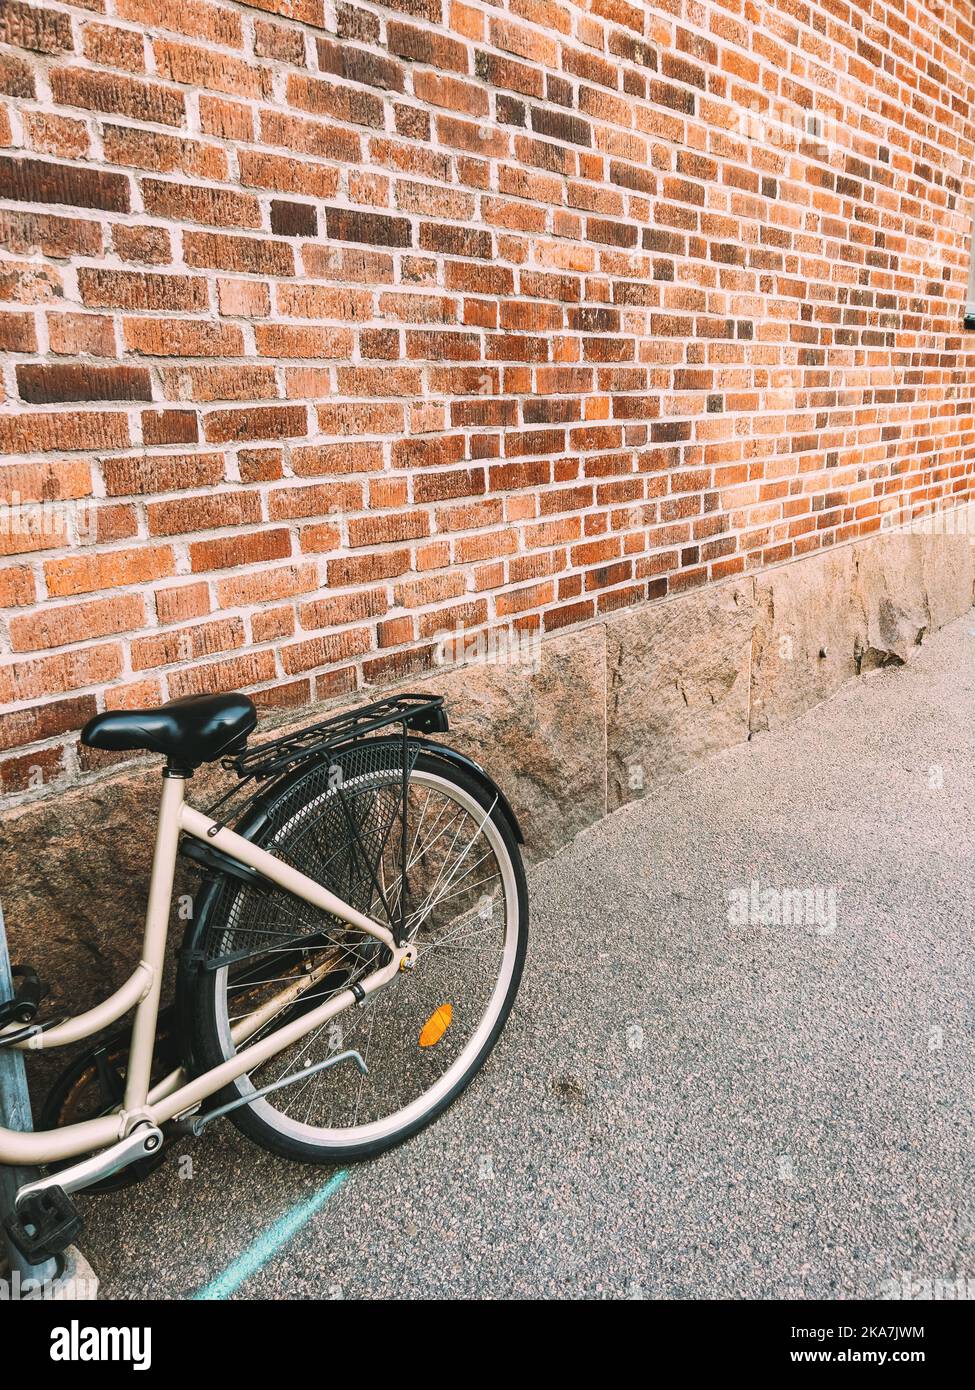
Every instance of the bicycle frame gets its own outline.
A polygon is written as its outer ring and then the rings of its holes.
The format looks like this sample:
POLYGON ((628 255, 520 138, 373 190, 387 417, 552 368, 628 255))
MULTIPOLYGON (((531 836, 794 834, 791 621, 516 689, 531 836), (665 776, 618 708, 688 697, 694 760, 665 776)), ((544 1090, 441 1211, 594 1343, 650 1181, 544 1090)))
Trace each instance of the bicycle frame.
MULTIPOLYGON (((397 945, 391 932, 297 870, 185 803, 185 779, 168 771, 164 776, 145 923, 142 957, 133 974, 113 995, 92 1009, 12 1045, 20 1050, 36 1050, 67 1045, 92 1036, 135 1007, 124 1098, 118 1112, 47 1131, 24 1133, 0 1127, 0 1164, 29 1168, 75 1157, 113 1145, 146 1122, 159 1126, 192 1109, 230 1083, 383 986, 413 962, 413 947, 397 945), (150 1082, 179 839, 181 832, 209 844, 353 928, 378 939, 392 952, 390 961, 359 981, 354 992, 349 988, 257 1042, 238 1051, 234 1057, 192 1080, 179 1068, 150 1089, 150 1082)), ((231 1031, 235 1043, 245 1042, 273 1015, 316 982, 314 972, 284 990, 231 1031)))

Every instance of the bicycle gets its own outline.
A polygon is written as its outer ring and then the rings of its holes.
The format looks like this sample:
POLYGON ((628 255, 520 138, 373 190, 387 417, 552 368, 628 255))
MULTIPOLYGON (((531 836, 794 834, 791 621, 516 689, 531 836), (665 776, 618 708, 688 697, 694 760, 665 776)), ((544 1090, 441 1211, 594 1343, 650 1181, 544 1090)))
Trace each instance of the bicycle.
POLYGON ((495 1045, 515 999, 527 949, 528 907, 519 824, 503 793, 477 763, 429 736, 449 729, 442 698, 422 693, 389 697, 248 748, 258 713, 246 695, 192 695, 148 710, 102 712, 84 726, 81 742, 98 749, 148 751, 166 757, 140 961, 130 978, 105 1001, 74 1017, 36 1021, 43 988, 30 968, 19 968, 17 997, 0 1005, 0 1045, 27 1051, 65 1046, 101 1034, 134 1009, 132 1028, 104 1039, 63 1074, 41 1116, 46 1128, 28 1134, 0 1128, 0 1164, 49 1167, 49 1173, 19 1187, 7 1234, 33 1264, 59 1254, 74 1238, 82 1223, 69 1194, 143 1178, 159 1161, 173 1133, 199 1134, 212 1121, 226 1116, 250 1139, 282 1158, 329 1164, 370 1157, 410 1137, 441 1114, 469 1084, 495 1045), (203 873, 179 952, 174 1005, 160 1009, 177 856, 182 853, 203 873), (204 813, 186 801, 186 783, 202 765, 218 763, 238 780, 204 813))

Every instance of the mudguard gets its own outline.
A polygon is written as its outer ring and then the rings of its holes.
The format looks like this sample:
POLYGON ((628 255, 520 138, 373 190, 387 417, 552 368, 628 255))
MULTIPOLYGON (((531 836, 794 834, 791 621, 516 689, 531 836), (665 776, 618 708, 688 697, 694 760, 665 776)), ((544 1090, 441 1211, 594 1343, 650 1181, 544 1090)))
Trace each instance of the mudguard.
POLYGON ((515 839, 520 844, 524 844, 524 836, 514 811, 504 793, 490 776, 477 762, 452 748, 425 740, 416 740, 423 752, 438 757, 464 770, 477 779, 490 795, 497 798, 498 808, 509 824, 515 839))

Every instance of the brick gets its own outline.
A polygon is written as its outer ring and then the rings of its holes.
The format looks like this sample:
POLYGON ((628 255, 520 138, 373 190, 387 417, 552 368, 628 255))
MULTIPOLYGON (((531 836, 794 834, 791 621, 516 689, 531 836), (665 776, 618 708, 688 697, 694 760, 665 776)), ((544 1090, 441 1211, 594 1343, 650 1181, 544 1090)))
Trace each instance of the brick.
POLYGON ((412 244, 412 229, 409 220, 378 213, 363 212, 327 206, 324 210, 328 236, 337 240, 398 247, 404 247, 412 244))
POLYGON ((315 522, 317 523, 302 526, 299 531, 298 536, 302 552, 310 554, 334 553, 340 548, 341 540, 341 534, 337 524, 333 523, 315 522))
POLYGON ((150 400, 152 394, 148 371, 142 368, 64 364, 20 364, 16 369, 16 378, 21 399, 33 404, 72 401, 127 400, 150 400))
POLYGON ((225 177, 227 165, 225 153, 217 146, 182 136, 132 127, 105 125, 103 132, 103 144, 106 161, 163 174, 180 173, 200 178, 219 179, 225 177))
POLYGON ((73 42, 70 18, 67 14, 40 6, 29 5, 18 0, 6 0, 0 11, 0 42, 44 54, 55 54, 73 49, 73 42))
POLYGON ((459 227, 448 224, 436 223, 422 223, 420 229, 420 246, 425 249, 449 255, 490 259, 493 254, 493 241, 491 232, 477 228, 459 227))
POLYGON ((546 107, 530 107, 532 130, 541 135, 582 146, 592 145, 592 129, 588 121, 560 110, 552 110, 546 107))
POLYGON ((425 538, 430 532, 429 516, 421 512, 414 511, 395 514, 384 513, 378 515, 349 519, 349 544, 353 547, 394 543, 425 538))
POLYGON ((36 86, 33 72, 28 62, 14 54, 0 52, 0 93, 14 97, 31 98, 35 96, 36 86))
POLYGON ((361 157, 361 139, 357 133, 328 123, 295 116, 287 112, 262 110, 260 114, 261 140, 267 144, 285 147, 297 154, 308 154, 349 164, 355 164, 361 157))
POLYGON ((52 656, 42 656, 21 660, 11 666, 0 667, 0 701, 11 703, 67 691, 88 685, 101 685, 120 675, 122 664, 121 646, 113 642, 98 646, 83 646, 71 652, 59 652, 52 656))
POLYGON ((323 0, 240 0, 245 6, 281 16, 302 23, 323 28, 325 21, 325 10, 323 0))
POLYGON ((254 614, 251 620, 251 634, 253 641, 257 643, 278 640, 283 637, 293 635, 295 628, 295 614, 288 606, 272 610, 267 610, 254 614))
POLYGON ((203 454, 141 455, 103 460, 101 468, 107 492, 110 497, 172 492, 215 485, 224 479, 224 457, 222 453, 211 452, 203 454))
POLYGON ((248 653, 232 659, 174 671, 168 678, 170 698, 179 698, 192 694, 231 691, 242 689, 274 679, 276 671, 273 653, 266 652, 248 653))
POLYGON ((394 601, 398 606, 411 607, 418 607, 460 596, 465 592, 465 582, 463 576, 456 573, 413 578, 394 585, 394 601))
POLYGON ((145 53, 143 35, 137 31, 113 25, 90 23, 85 25, 82 34, 82 46, 85 57, 94 64, 120 69, 131 73, 145 71, 145 53))
POLYGON ((315 564, 306 562, 294 565, 280 566, 219 579, 216 584, 217 601, 220 607, 227 608, 279 600, 311 592, 318 587, 318 570, 315 564))
POLYGON ((275 528, 236 534, 192 543, 190 547, 191 567, 194 573, 245 566, 288 557, 291 552, 291 538, 287 528, 275 528))
POLYGON ((150 272, 83 267, 78 270, 78 284, 83 302, 89 307, 133 310, 200 311, 208 306, 207 286, 203 278, 184 275, 150 272))
POLYGON ((329 198, 338 190, 339 170, 333 167, 298 160, 293 156, 284 156, 245 150, 240 153, 240 177, 242 185, 270 189, 278 192, 303 195, 316 198, 329 198))
POLYGON ((0 197, 12 201, 67 205, 118 212, 128 212, 130 204, 130 187, 128 178, 123 175, 30 158, 0 157, 0 197))
POLYGON ((464 457, 467 443, 462 435, 439 435, 431 438, 410 438, 398 440, 392 445, 392 461, 395 468, 409 469, 436 466, 445 466, 458 461, 464 457))
POLYGON ((195 365, 183 365, 175 367, 163 367, 160 373, 165 394, 173 399, 188 401, 251 400, 274 397, 279 395, 275 368, 270 365, 249 366, 195 365))
POLYGON ((309 244, 302 248, 302 262, 307 276, 318 279, 327 279, 346 283, 375 285, 394 282, 393 259, 390 254, 366 249, 362 246, 309 244))
POLYGON ((0 312, 0 351, 26 353, 35 351, 37 346, 36 334, 33 315, 25 313, 12 313, 0 312))
POLYGON ((372 294, 367 290, 358 291, 342 287, 324 286, 304 284, 285 284, 277 287, 276 298, 278 311, 289 318, 341 318, 351 321, 372 317, 372 294))
POLYGON ((253 196, 221 189, 195 186, 180 182, 143 179, 141 185, 145 209, 151 215, 176 221, 205 223, 215 225, 256 228, 260 226, 261 219, 257 200, 253 196))
POLYGON ((414 93, 418 100, 467 115, 477 117, 487 116, 489 108, 488 96, 483 88, 455 77, 421 69, 414 74, 414 93))
POLYGON ((257 20, 254 27, 254 51, 257 56, 272 58, 295 65, 302 65, 305 57, 305 37, 303 31, 264 21, 257 20))
POLYGON ((120 17, 144 28, 160 28, 192 38, 203 40, 222 47, 241 47, 243 40, 241 17, 232 8, 211 3, 207 0, 115 0, 115 13, 120 17))
POLYGON ((172 261, 172 246, 168 229, 156 226, 136 226, 118 225, 112 228, 112 240, 114 248, 121 259, 132 262, 158 265, 167 264, 172 261))
POLYGON ((52 70, 50 77, 52 95, 57 103, 164 125, 179 126, 185 121, 184 95, 176 88, 121 75, 78 68, 52 70))
POLYGON ((287 80, 287 107, 327 116, 340 121, 381 129, 384 123, 384 109, 382 100, 373 94, 328 81, 291 74, 287 80))
POLYGON ((329 586, 337 588, 355 584, 374 583, 379 580, 393 578, 406 572, 410 564, 410 553, 407 548, 395 551, 383 551, 331 560, 327 564, 327 577, 329 586))
POLYGON ((246 280, 234 280, 219 278, 217 282, 218 301, 220 312, 223 316, 253 318, 266 316, 270 309, 270 292, 267 284, 246 280))
POLYGON ((223 53, 218 55, 191 44, 164 39, 154 39, 152 46, 157 71, 162 77, 186 86, 254 99, 267 95, 268 83, 266 70, 251 66, 244 61, 223 53))
POLYGON ((274 447, 266 448, 244 449, 238 450, 237 461, 241 482, 271 481, 283 477, 282 460, 282 450, 274 447))
POLYGON ((32 572, 26 565, 15 565, 0 568, 0 608, 10 608, 32 604, 35 598, 36 589, 32 572))
POLYGON ((128 420, 124 414, 86 411, 77 413, 45 412, 21 416, 13 415, 0 415, 0 450, 12 454, 37 453, 58 451, 124 448, 130 443, 128 420))
POLYGON ((259 352, 268 356, 289 359, 318 359, 343 358, 351 355, 353 339, 347 329, 324 327, 308 327, 299 325, 269 324, 255 326, 255 339, 259 352))
POLYGON ((37 791, 41 788, 50 787, 63 780, 65 772, 65 750, 63 745, 35 750, 22 756, 7 758, 0 764, 0 790, 8 795, 27 790, 37 791))
POLYGON ((380 588, 366 591, 361 590, 319 599, 301 605, 299 611, 301 624, 306 631, 362 621, 380 616, 387 611, 386 595, 380 588))
POLYGON ((354 510, 362 507, 362 489, 357 483, 331 484, 274 489, 268 496, 268 513, 271 520, 323 517, 350 508, 354 510))
POLYGON ((450 470, 439 473, 422 473, 417 475, 414 481, 414 498, 419 503, 434 501, 441 501, 452 498, 482 495, 486 488, 484 470, 475 468, 450 470))
POLYGON ((469 65, 466 46, 458 40, 416 25, 390 19, 387 25, 387 42, 390 52, 409 60, 460 73, 467 73, 469 65))
POLYGON ((475 70, 478 77, 494 87, 508 89, 527 96, 538 97, 544 96, 545 79, 542 71, 534 66, 510 60, 482 50, 477 53, 475 63, 475 70))
POLYGON ((314 238, 318 232, 317 209, 311 204, 272 200, 270 207, 271 230, 277 235, 288 237, 314 238))
POLYGON ((200 127, 203 134, 218 137, 225 140, 248 141, 254 139, 255 113, 252 107, 237 101, 201 94, 199 100, 200 127))
POLYGON ((14 254, 32 254, 38 250, 46 256, 64 259, 77 255, 96 256, 102 249, 102 229, 98 222, 65 217, 58 215, 8 209, 0 209, 0 243, 14 254))
POLYGON ((291 447, 291 460, 294 473, 297 477, 326 476, 351 472, 370 472, 383 469, 383 451, 381 443, 371 442, 352 443, 291 447))
MULTIPOLYGON (((410 360, 426 360, 473 361, 479 360, 481 355, 481 344, 477 335, 472 333, 429 330, 407 331, 406 340, 407 354, 410 360)), ((480 374, 487 379, 486 373, 480 374)))
POLYGON ((97 702, 94 694, 55 700, 0 715, 0 748, 5 750, 48 739, 79 729, 97 712, 97 702))
POLYGON ((136 629, 145 624, 145 607, 143 598, 137 594, 125 593, 107 598, 40 608, 36 613, 11 619, 9 627, 12 649, 17 652, 28 652, 58 647, 71 642, 86 641, 136 629))
POLYGON ((134 670, 154 669, 179 662, 184 662, 242 647, 246 639, 243 621, 238 617, 228 617, 137 639, 131 643, 131 663, 134 670))
POLYGON ((156 613, 160 623, 166 624, 203 616, 210 612, 210 603, 208 585, 204 582, 192 582, 171 587, 156 590, 154 596, 156 613))
POLYGON ((33 150, 66 159, 77 159, 87 157, 90 147, 89 133, 84 121, 48 112, 26 110, 22 114, 25 144, 33 150))
POLYGON ((402 64, 391 59, 344 43, 318 37, 316 43, 319 69, 347 80, 391 91, 402 92, 404 88, 404 72, 402 64))
MULTIPOLYGON (((139 680, 114 685, 104 692, 105 709, 138 709, 155 706, 163 702, 165 698, 160 681, 152 678, 144 678, 139 680)), ((86 754, 91 753, 95 758, 126 757, 127 755, 100 754, 95 750, 84 749, 79 746, 78 751, 79 761, 83 761, 86 754)))
POLYGON ((149 356, 170 357, 233 356, 243 351, 243 339, 240 329, 235 325, 188 319, 128 318, 123 323, 123 339, 129 351, 149 356))
POLYGON ((464 632, 482 625, 488 620, 488 605, 483 599, 469 603, 454 605, 431 612, 420 614, 418 620, 419 636, 424 637, 455 635, 459 626, 464 632))
POLYGON ((146 511, 150 535, 165 536, 257 523, 261 518, 260 498, 257 493, 240 490, 186 497, 150 504, 146 511))
POLYGON ((132 539, 138 535, 139 529, 138 518, 134 507, 129 505, 95 503, 87 509, 82 522, 86 541, 93 544, 108 544, 132 539))
POLYGON ((343 630, 327 636, 315 637, 283 647, 281 651, 282 665, 287 673, 294 674, 339 662, 361 654, 368 650, 370 642, 370 631, 365 628, 343 630))
POLYGON ((202 232, 186 232, 183 236, 184 257, 188 266, 289 277, 295 273, 294 252, 287 243, 275 240, 202 232))
POLYGON ((267 439, 304 436, 308 431, 307 410, 302 406, 258 406, 248 409, 243 408, 211 411, 204 418, 204 430, 207 441, 216 443, 254 439, 267 439))
POLYGON ((71 556, 45 561, 44 571, 48 592, 51 597, 63 597, 145 583, 172 575, 175 571, 175 560, 170 546, 143 547, 71 556))
POLYGON ((403 406, 398 403, 382 403, 354 402, 329 404, 317 407, 316 411, 319 430, 326 435, 361 434, 384 434, 401 432, 404 422, 403 406))
POLYGON ((199 435, 199 426, 196 414, 190 410, 157 410, 141 412, 141 426, 143 443, 148 446, 196 443, 199 435))
POLYGON ((90 465, 81 460, 66 461, 16 464, 0 468, 0 495, 7 501, 17 499, 23 502, 49 501, 88 498, 92 490, 90 465))

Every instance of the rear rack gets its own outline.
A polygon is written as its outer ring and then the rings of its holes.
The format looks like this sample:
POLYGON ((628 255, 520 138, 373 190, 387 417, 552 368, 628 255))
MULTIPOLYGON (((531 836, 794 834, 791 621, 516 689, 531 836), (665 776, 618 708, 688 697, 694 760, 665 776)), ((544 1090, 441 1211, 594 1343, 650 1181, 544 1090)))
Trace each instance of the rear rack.
POLYGON ((390 697, 323 720, 292 733, 253 747, 236 756, 222 759, 224 770, 235 772, 240 779, 263 780, 329 751, 353 738, 362 737, 394 724, 400 724, 405 740, 408 730, 424 733, 445 732, 448 726, 443 697, 420 693, 390 697))

